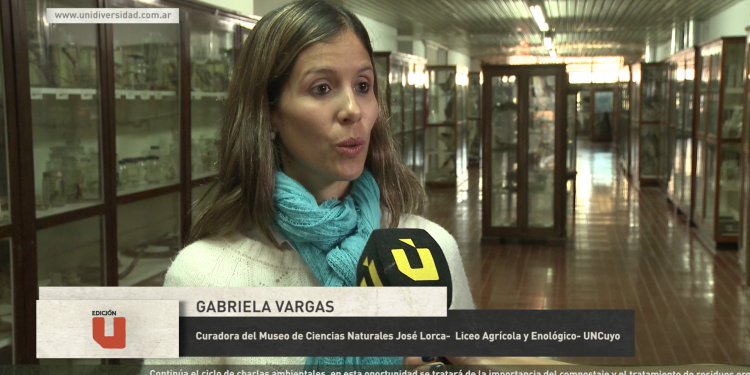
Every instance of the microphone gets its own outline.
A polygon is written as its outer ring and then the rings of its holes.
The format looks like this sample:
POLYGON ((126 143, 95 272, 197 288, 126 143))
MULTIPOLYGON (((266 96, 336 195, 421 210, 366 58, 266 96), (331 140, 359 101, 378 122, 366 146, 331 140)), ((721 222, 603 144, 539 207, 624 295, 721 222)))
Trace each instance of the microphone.
POLYGON ((452 282, 450 270, 445 256, 440 246, 428 232, 422 229, 396 228, 398 229, 378 229, 373 231, 366 244, 357 266, 356 281, 359 286, 443 286, 447 287, 447 303, 449 308, 452 301, 452 282))

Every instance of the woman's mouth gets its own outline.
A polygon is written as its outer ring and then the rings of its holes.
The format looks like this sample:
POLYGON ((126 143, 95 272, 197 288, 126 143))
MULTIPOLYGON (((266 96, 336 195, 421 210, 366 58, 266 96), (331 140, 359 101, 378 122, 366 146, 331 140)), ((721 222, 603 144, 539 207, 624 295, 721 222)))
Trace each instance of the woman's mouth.
POLYGON ((352 157, 356 156, 364 150, 366 143, 364 139, 360 137, 351 137, 341 142, 336 145, 336 150, 341 154, 348 157, 352 157))

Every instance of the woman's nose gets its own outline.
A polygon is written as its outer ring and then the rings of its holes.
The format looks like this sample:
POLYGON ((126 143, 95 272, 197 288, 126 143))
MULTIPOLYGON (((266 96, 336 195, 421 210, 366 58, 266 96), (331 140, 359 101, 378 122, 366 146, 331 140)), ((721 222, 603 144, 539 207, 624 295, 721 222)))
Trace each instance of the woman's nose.
POLYGON ((345 90, 342 94, 341 103, 341 107, 338 114, 338 119, 341 124, 347 125, 356 123, 360 120, 361 116, 361 109, 356 94, 353 89, 348 89, 350 90, 345 90))

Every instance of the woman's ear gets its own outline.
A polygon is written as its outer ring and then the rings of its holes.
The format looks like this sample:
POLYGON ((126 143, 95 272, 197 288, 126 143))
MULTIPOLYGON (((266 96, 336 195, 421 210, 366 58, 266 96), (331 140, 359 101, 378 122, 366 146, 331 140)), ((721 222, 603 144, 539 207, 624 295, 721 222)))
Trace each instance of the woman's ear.
POLYGON ((270 115, 271 123, 270 129, 272 140, 275 140, 276 137, 279 130, 279 129, 278 125, 280 121, 276 112, 275 111, 271 111, 270 115))

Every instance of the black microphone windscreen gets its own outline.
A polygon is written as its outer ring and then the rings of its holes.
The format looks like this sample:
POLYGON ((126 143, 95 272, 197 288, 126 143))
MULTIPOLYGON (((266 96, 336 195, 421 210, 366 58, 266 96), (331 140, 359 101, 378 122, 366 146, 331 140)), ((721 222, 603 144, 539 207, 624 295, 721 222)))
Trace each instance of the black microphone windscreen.
POLYGON ((452 300, 452 281, 449 267, 445 256, 440 246, 428 232, 422 229, 397 228, 399 229, 380 229, 374 230, 367 242, 358 264, 356 279, 358 286, 447 286, 447 299, 449 308, 452 300))

